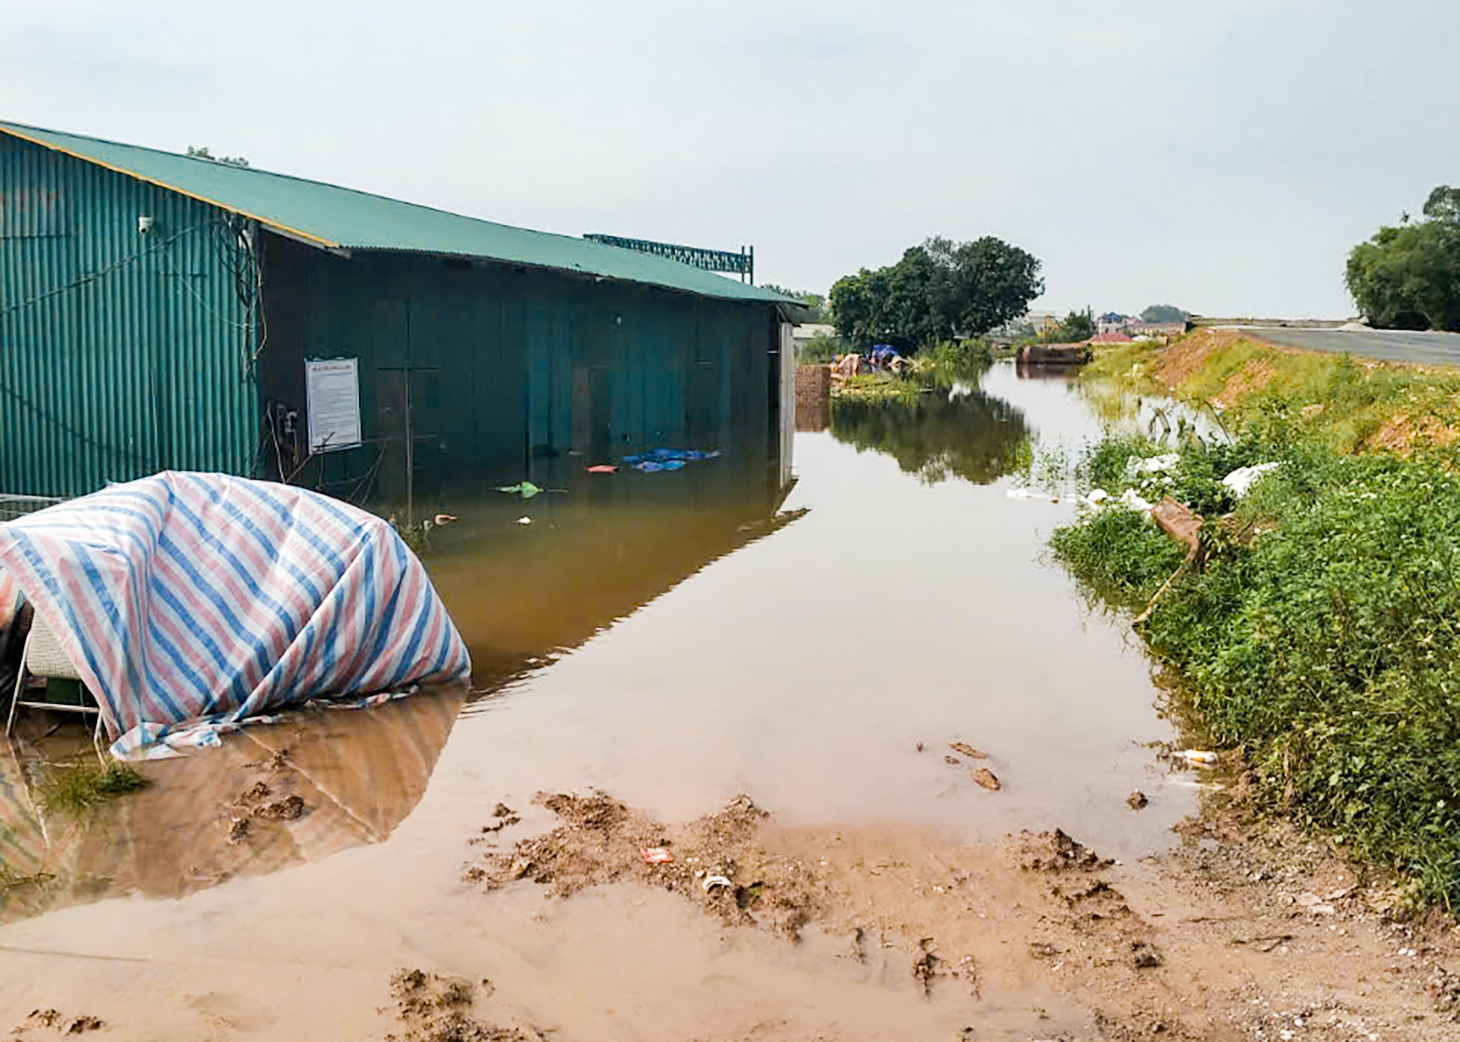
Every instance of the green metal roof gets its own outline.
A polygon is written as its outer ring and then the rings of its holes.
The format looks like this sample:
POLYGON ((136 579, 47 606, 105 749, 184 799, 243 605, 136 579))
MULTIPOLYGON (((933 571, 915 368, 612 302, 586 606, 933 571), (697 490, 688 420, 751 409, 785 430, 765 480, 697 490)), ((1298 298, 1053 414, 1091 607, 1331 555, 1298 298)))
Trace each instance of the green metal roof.
POLYGON ((666 288, 711 297, 799 305, 798 301, 675 261, 565 235, 535 231, 473 218, 356 190, 256 169, 2 121, 0 131, 254 219, 278 231, 324 248, 413 252, 461 256, 559 270, 666 288))

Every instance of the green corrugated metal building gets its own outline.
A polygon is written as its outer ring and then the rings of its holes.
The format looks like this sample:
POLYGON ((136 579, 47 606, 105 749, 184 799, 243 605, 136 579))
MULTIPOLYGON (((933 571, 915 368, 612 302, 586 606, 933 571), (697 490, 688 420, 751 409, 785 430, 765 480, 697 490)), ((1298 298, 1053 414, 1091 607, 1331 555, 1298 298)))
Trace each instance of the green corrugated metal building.
POLYGON ((659 446, 721 448, 784 478, 789 463, 788 332, 793 300, 673 261, 572 237, 524 230, 339 187, 227 164, 15 124, 0 123, 0 493, 70 496, 163 469, 213 470, 295 481, 351 498, 390 502, 537 473, 659 446), (315 383, 312 418, 307 362, 353 358, 358 388, 358 447, 311 443, 309 427, 352 430, 348 384, 315 383))

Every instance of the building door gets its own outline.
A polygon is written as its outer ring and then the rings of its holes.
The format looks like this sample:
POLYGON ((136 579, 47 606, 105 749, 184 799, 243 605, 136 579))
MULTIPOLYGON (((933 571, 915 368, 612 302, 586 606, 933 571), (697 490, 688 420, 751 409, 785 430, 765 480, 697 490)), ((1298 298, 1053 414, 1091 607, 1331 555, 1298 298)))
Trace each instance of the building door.
POLYGON ((413 328, 413 303, 409 297, 377 299, 371 333, 376 389, 376 431, 379 459, 376 482, 379 498, 394 507, 405 509, 410 521, 417 503, 425 503, 437 494, 441 480, 440 381, 435 338, 413 328))

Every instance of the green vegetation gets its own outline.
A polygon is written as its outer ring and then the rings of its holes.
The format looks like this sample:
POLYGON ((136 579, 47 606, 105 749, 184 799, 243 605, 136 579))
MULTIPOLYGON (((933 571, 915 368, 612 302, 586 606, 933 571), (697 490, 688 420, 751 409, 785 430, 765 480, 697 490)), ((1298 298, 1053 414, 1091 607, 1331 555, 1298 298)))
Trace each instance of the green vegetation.
POLYGON ((1383 226, 1370 240, 1355 247, 1348 256, 1345 277, 1348 290, 1368 323, 1381 328, 1460 330, 1460 188, 1441 186, 1434 189, 1423 207, 1424 220, 1412 224, 1406 213, 1398 226, 1383 226))
POLYGON ((962 244, 937 237, 907 250, 897 264, 844 277, 831 288, 831 311, 839 335, 857 350, 883 342, 906 352, 961 337, 979 336, 1023 314, 1029 302, 1043 290, 1039 261, 1027 252, 990 236, 962 244))
MULTIPOLYGON (((1172 394, 1184 400, 1203 402, 1220 396, 1224 401, 1228 426, 1282 427, 1298 439, 1311 439, 1343 453, 1385 447, 1403 452, 1422 448, 1460 456, 1460 373, 1358 360, 1345 356, 1283 349, 1239 339, 1213 342, 1204 348, 1200 367, 1172 390, 1154 381, 1153 371, 1163 350, 1151 344, 1119 344, 1100 349, 1083 374, 1083 386, 1104 394, 1113 385, 1134 393, 1172 394)), ((1199 332, 1176 344, 1183 348, 1199 343, 1207 334, 1199 332)))
POLYGON ((911 378, 883 372, 858 374, 847 379, 834 389, 834 397, 841 399, 879 400, 892 398, 917 399, 928 389, 925 384, 911 378))
POLYGON ((1126 509, 1108 509, 1091 518, 1088 522, 1058 529, 1051 537, 1051 543, 1060 558, 1088 591, 1112 605, 1140 610, 1184 558, 1185 548, 1164 534, 1143 514, 1126 509))
POLYGON ((1088 308, 1083 312, 1071 311, 1046 338, 1049 342, 1062 343, 1080 343, 1096 335, 1098 328, 1092 308, 1088 308))
POLYGON ((810 339, 802 349, 797 361, 801 363, 815 364, 832 362, 840 355, 846 353, 846 349, 839 337, 824 333, 818 333, 810 339))
POLYGON ((1429 373, 1413 368, 1364 364, 1351 358, 1277 352, 1241 341, 1219 352, 1197 376, 1183 384, 1183 393, 1197 397, 1211 397, 1250 364, 1272 370, 1263 387, 1246 394, 1233 411, 1249 423, 1290 425, 1301 435, 1312 437, 1339 451, 1357 451, 1369 447, 1410 448, 1411 434, 1439 443, 1449 440, 1449 429, 1460 420, 1460 373, 1429 373), (1386 436, 1399 440, 1387 444, 1386 436))
MULTIPOLYGON (((1117 495, 1131 487, 1152 503, 1168 493, 1206 517, 1200 565, 1178 570, 1185 550, 1141 514, 1112 506, 1053 534, 1052 548, 1090 594, 1113 608, 1140 612, 1174 575, 1138 629, 1154 655, 1177 669, 1212 740, 1241 750, 1269 802, 1345 839, 1359 855, 1406 872, 1412 899, 1455 905, 1460 899, 1460 595, 1460 482, 1450 450, 1417 443, 1410 459, 1385 452, 1353 453, 1405 417, 1429 416, 1454 421, 1460 377, 1283 352, 1240 341, 1216 348, 1180 388, 1184 394, 1209 397, 1260 362, 1267 382, 1244 396, 1226 420, 1241 432, 1231 444, 1204 442, 1185 430, 1175 446, 1115 433, 1084 454, 1076 468, 1081 485, 1117 495), (1240 501, 1220 482, 1233 469, 1265 462, 1280 463, 1240 501), (1178 452, 1180 463, 1164 475, 1141 472, 1131 459, 1178 452)), ((1097 369, 1125 376, 1144 371, 1156 358, 1123 345, 1097 357, 1097 369)))
POLYGON ((104 768, 82 765, 62 770, 52 776, 40 790, 42 807, 48 812, 78 816, 93 810, 115 797, 141 790, 150 784, 147 779, 129 765, 112 761, 104 768))
MULTIPOLYGON (((16 872, 0 860, 0 899, 4 898, 12 892, 29 888, 43 888, 50 880, 54 878, 51 874, 42 872, 25 874, 16 872)), ((3 907, 3 900, 0 900, 0 907, 3 907)))
POLYGON ((933 371, 946 380, 951 380, 963 376, 976 374, 987 367, 993 360, 992 350, 986 338, 971 338, 958 341, 940 341, 918 357, 929 360, 933 371))

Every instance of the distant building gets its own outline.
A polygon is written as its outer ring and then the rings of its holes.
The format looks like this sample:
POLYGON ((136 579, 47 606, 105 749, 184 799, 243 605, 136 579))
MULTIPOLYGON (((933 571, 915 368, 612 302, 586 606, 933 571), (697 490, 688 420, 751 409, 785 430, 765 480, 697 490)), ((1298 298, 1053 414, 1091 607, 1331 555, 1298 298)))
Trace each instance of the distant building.
POLYGON ((1098 345, 1103 344, 1132 343, 1134 338, 1118 332, 1108 332, 1102 331, 1088 341, 1089 343, 1098 345))
POLYGON ((1049 311, 1029 311, 1021 321, 1033 327, 1034 332, 1039 333, 1052 330, 1060 325, 1060 318, 1057 312, 1049 311))
POLYGON ((1112 312, 1101 315, 1097 320, 1097 328, 1099 333, 1120 333, 1133 321, 1132 317, 1118 313, 1112 312))
POLYGON ((1133 322, 1127 327, 1127 331, 1134 336, 1163 337, 1183 335, 1188 329, 1189 323, 1183 321, 1171 323, 1157 323, 1133 322))

